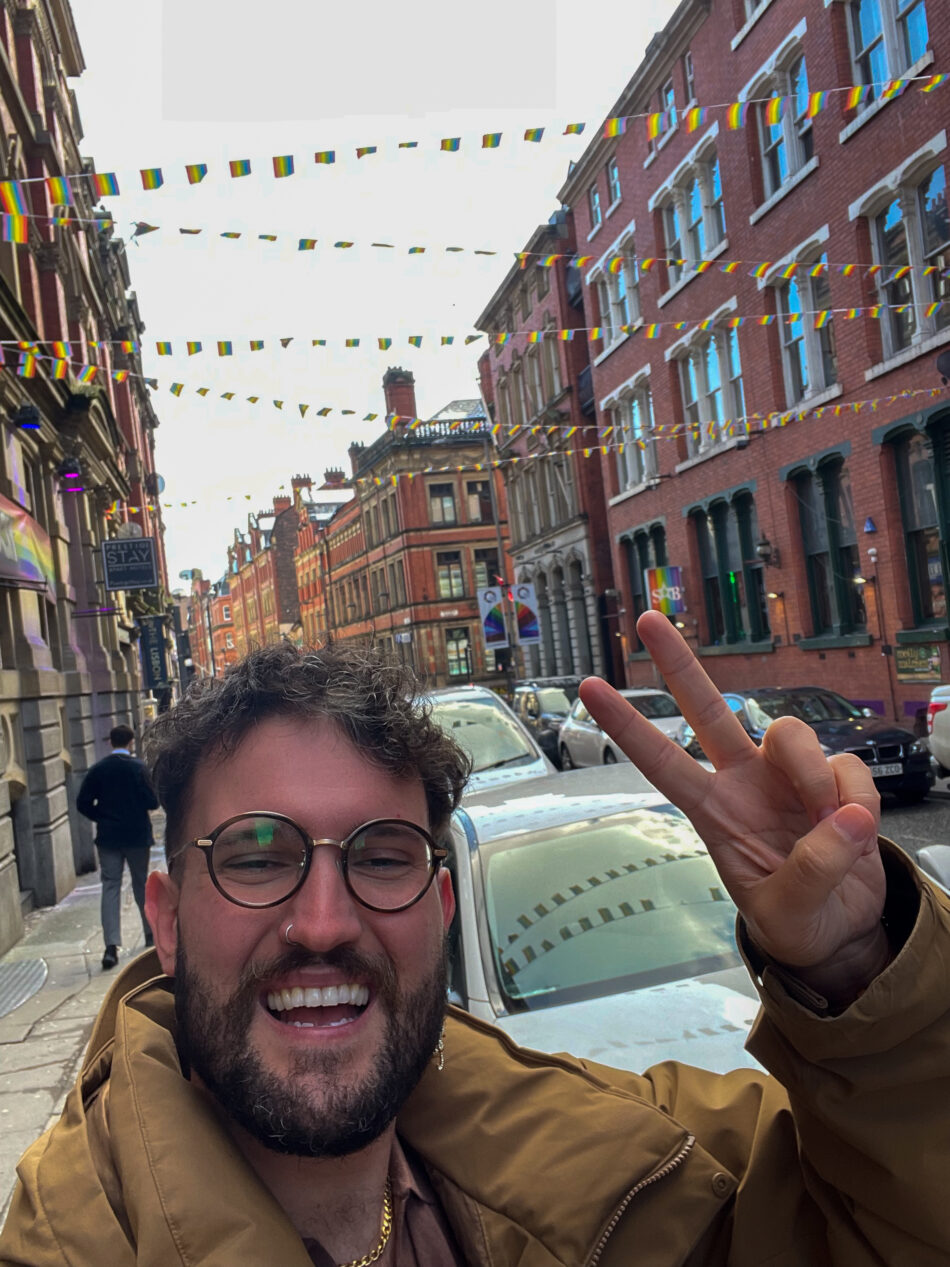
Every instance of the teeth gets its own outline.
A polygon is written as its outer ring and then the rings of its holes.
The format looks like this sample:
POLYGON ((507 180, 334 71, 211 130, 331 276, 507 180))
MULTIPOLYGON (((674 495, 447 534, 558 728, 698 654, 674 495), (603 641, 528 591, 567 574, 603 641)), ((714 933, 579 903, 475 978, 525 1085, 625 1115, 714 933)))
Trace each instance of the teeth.
POLYGON ((336 1006, 342 1004, 349 1004, 361 1007, 367 1005, 369 998, 369 990, 366 986, 355 984, 345 984, 320 988, 309 987, 305 989, 298 987, 271 992, 267 996, 267 1005, 270 1010, 276 1012, 304 1007, 311 1008, 336 1006))

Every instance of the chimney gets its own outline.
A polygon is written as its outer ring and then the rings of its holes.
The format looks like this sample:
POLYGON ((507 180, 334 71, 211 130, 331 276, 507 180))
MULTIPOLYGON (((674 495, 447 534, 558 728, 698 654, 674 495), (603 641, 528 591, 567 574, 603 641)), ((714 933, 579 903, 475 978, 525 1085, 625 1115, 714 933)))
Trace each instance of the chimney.
POLYGON ((279 514, 291 508, 292 500, 290 496, 284 494, 273 497, 273 506, 275 514, 279 514))
POLYGON ((383 376, 383 386, 387 415, 396 414, 403 418, 415 418, 417 414, 413 372, 404 370, 400 367, 390 367, 383 376))
POLYGON ((359 442, 352 442, 348 448, 348 453, 351 465, 351 474, 355 477, 358 472, 360 463, 365 446, 359 442))
POLYGON ((330 468, 325 470, 323 489, 329 489, 342 488, 344 483, 344 471, 340 468, 330 468))
POLYGON ((309 474, 299 474, 292 477, 292 488, 295 494, 299 490, 305 490, 309 492, 312 487, 312 481, 309 474))

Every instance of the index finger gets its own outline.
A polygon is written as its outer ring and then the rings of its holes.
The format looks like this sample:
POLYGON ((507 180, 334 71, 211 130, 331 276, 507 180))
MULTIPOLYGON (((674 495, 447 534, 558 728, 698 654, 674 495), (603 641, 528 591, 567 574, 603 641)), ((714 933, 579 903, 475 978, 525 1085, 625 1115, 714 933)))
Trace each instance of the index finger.
POLYGON ((647 611, 637 621, 637 632, 692 728, 709 760, 718 769, 755 751, 755 745, 672 623, 659 611, 647 611))

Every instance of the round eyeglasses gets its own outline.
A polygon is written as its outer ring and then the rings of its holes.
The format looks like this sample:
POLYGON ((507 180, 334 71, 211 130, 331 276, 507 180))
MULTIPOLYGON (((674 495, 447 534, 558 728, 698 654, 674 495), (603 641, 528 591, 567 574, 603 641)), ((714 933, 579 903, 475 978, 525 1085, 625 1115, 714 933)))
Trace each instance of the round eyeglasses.
POLYGON ((373 911, 392 912, 404 910, 423 898, 440 864, 448 855, 422 827, 400 819, 376 819, 358 827, 344 839, 313 839, 290 817, 270 812, 253 812, 230 817, 205 837, 188 842, 204 854, 211 880, 223 897, 241 907, 258 908, 273 907, 291 898, 305 882, 316 846, 335 846, 341 850, 340 866, 347 889, 356 901, 373 911))

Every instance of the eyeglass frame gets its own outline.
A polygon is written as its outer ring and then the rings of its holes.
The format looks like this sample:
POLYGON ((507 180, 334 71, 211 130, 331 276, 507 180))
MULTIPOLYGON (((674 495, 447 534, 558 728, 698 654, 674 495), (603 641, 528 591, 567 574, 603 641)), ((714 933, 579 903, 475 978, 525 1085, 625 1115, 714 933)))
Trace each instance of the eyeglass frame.
POLYGON ((429 890, 437 873, 449 855, 449 850, 438 846, 428 831, 410 820, 393 818, 376 818, 360 825, 341 840, 336 838, 313 838, 291 817, 275 811, 249 810, 229 817, 212 830, 209 835, 187 842, 185 848, 195 847, 204 857, 212 884, 225 900, 243 909, 264 910, 278 906, 294 897, 302 887, 309 874, 315 849, 319 846, 334 845, 340 848, 342 857, 341 872, 348 892, 355 901, 366 909, 385 914, 395 914, 409 909, 422 899, 429 890), (230 826, 239 820, 263 817, 288 824, 300 835, 305 851, 305 859, 299 878, 290 892, 283 897, 267 903, 253 904, 240 901, 225 890, 218 878, 212 863, 213 848, 219 836, 230 826), (423 888, 412 900, 398 907, 377 907, 367 902, 356 893, 350 880, 347 861, 350 847, 355 838, 370 828, 391 823, 410 827, 423 837, 429 852, 429 876, 423 888))

